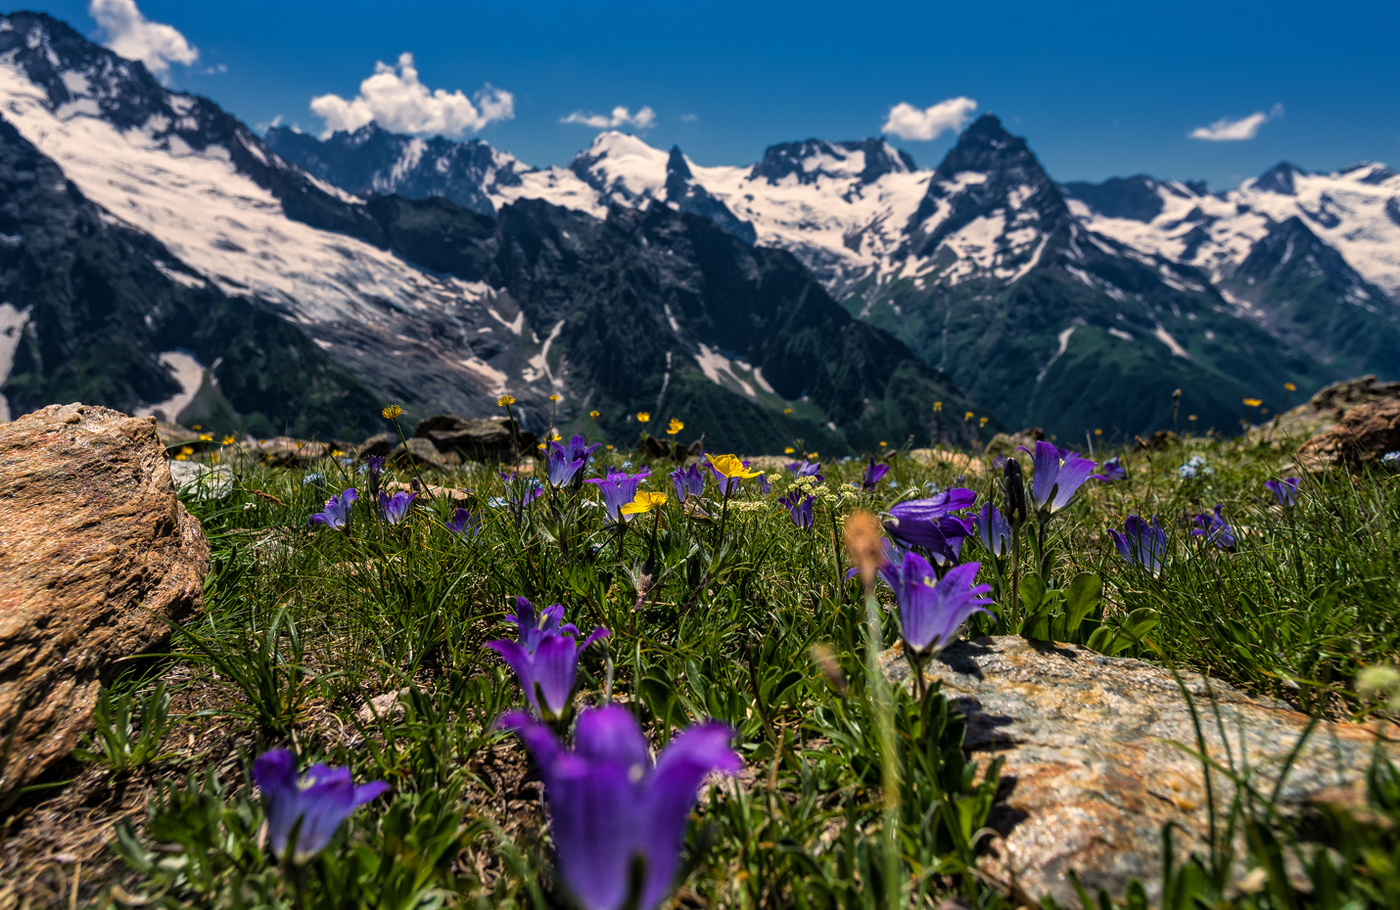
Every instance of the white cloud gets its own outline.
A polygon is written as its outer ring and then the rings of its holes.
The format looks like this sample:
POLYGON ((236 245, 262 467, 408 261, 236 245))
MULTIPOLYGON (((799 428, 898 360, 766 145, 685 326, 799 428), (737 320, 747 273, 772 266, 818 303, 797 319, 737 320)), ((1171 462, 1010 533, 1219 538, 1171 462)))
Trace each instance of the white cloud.
POLYGON ((325 121, 324 139, 339 130, 353 131, 373 121, 391 131, 414 134, 460 136, 463 132, 479 130, 492 122, 514 118, 514 95, 510 92, 487 84, 470 99, 460 90, 450 93, 443 89, 431 90, 421 82, 411 53, 400 54, 397 66, 376 62, 374 74, 362 81, 358 95, 350 100, 331 93, 313 98, 310 103, 311 110, 325 121))
POLYGON ((977 107, 976 100, 961 96, 942 101, 925 109, 920 109, 906 102, 901 102, 890 109, 882 132, 904 139, 926 141, 934 139, 945 131, 958 131, 966 124, 977 107))
POLYGON ((633 115, 627 107, 618 105, 614 108, 610 115, 586 114, 582 111, 576 111, 561 119, 560 123, 568 123, 584 125, 596 129, 614 129, 619 127, 628 126, 641 130, 647 129, 653 125, 656 116, 654 110, 648 106, 644 106, 633 115))
POLYGON ((165 77, 171 63, 192 64, 199 58, 199 51, 172 25, 148 21, 137 7, 135 0, 91 0, 88 11, 106 37, 106 46, 121 56, 142 62, 156 76, 165 77))
POLYGON ((1284 111, 1282 104, 1275 104, 1269 113, 1259 111, 1239 119, 1222 118, 1205 127, 1198 127, 1189 134, 1189 138, 1208 141, 1240 141, 1254 139, 1263 124, 1283 115, 1284 111))
POLYGON ((684 122, 694 122, 698 120, 698 115, 692 112, 681 115, 680 119, 684 122))

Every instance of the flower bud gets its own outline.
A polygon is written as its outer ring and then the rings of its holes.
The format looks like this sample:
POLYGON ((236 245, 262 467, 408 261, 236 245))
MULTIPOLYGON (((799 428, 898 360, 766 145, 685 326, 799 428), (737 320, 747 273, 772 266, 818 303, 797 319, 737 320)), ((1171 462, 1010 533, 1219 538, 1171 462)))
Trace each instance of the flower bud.
POLYGON ((1005 516, 1014 529, 1024 523, 1028 515, 1027 502, 1022 468, 1016 457, 1008 457, 1004 465, 1004 482, 1006 503, 1005 516))

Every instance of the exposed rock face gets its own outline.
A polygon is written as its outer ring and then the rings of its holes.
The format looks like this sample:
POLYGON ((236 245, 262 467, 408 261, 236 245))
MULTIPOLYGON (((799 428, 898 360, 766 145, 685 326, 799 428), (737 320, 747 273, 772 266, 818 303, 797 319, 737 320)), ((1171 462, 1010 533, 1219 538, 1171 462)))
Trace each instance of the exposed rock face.
POLYGON ((99 686, 119 659, 149 650, 169 634, 160 617, 181 618, 199 606, 211 552, 198 524, 179 504, 153 420, 77 404, 46 407, 0 428, 0 738, 13 737, 8 756, 0 756, 0 806, 17 787, 38 777, 50 763, 68 754, 88 727, 99 686))
POLYGON ((427 417, 416 427, 415 438, 426 438, 441 452, 455 452, 463 458, 484 461, 513 460, 515 445, 523 453, 533 452, 538 442, 536 435, 520 429, 517 423, 506 417, 466 418, 449 414, 427 417))
POLYGON ((1377 463, 1389 452, 1400 451, 1400 397, 1368 402, 1347 410, 1338 423, 1310 439, 1300 448, 1297 458, 1300 465, 1306 468, 1318 465, 1344 465, 1354 468, 1377 463))
POLYGON ((1022 446, 1034 451, 1035 443, 1047 439, 1044 431, 1039 427, 1032 426, 1018 433, 997 433, 987 444, 984 450, 985 454, 994 456, 1009 457, 1022 446))
MULTIPOLYGON (((1178 825, 1174 838, 1179 860, 1193 851, 1207 852, 1209 821, 1202 763, 1174 743, 1196 752, 1197 735, 1189 705, 1172 673, 1137 660, 1108 657, 1071 645, 1029 642, 1015 635, 958 643, 929 665, 928 672, 968 717, 966 748, 1004 756, 1003 781, 1011 787, 991 820, 1003 835, 983 868, 1029 903, 1049 895, 1066 907, 1080 904, 1066 873, 1073 869, 1091 893, 1101 887, 1120 897, 1131 877, 1141 878, 1154 902, 1160 892, 1162 829, 1168 822, 1178 825)), ((1181 679, 1200 715, 1206 753, 1222 766, 1253 769, 1255 783, 1267 793, 1278 777, 1279 765, 1301 736, 1310 719, 1274 701, 1249 698, 1224 683, 1191 674, 1181 679)), ((1280 808, 1288 813, 1316 797, 1361 793, 1375 738, 1374 729, 1360 725, 1320 723, 1306 742, 1281 789, 1280 808)), ((906 683, 911 674, 898 646, 881 656, 890 679, 906 683)), ((1217 806, 1229 806, 1233 789, 1221 773, 1211 774, 1217 806)))
POLYGON ((1381 382, 1372 374, 1360 378, 1332 384, 1315 393, 1307 402, 1291 409, 1279 416, 1276 423, 1272 421, 1249 431, 1250 441, 1269 440, 1298 440, 1317 436, 1338 423, 1349 410, 1367 403, 1387 401, 1400 401, 1400 382, 1381 382))

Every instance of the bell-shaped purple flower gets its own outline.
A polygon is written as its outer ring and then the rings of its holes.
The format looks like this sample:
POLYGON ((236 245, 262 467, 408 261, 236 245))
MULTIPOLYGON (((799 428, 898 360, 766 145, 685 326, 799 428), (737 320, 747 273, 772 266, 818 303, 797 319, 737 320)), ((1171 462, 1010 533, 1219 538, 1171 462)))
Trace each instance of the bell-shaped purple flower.
POLYGON ((572 461, 581 460, 586 463, 596 450, 602 447, 602 443, 588 444, 582 435, 576 434, 571 438, 568 448, 568 459, 572 461))
POLYGON ((795 490, 777 501, 788 509, 795 525, 800 529, 808 529, 812 527, 814 520, 813 508, 815 501, 815 496, 809 495, 802 497, 795 490))
POLYGON ((1222 550, 1233 551, 1236 547, 1237 541, 1230 526, 1222 517, 1222 504, 1217 504, 1212 513, 1203 513, 1197 516, 1196 521, 1199 527, 1191 531, 1193 536, 1203 536, 1207 542, 1212 543, 1222 550))
POLYGON ((389 524, 396 525, 403 521, 409 513, 413 502, 417 494, 401 491, 396 493, 391 497, 382 491, 379 495, 379 503, 382 515, 389 524))
POLYGON ((683 503, 691 496, 703 496, 706 478, 703 471, 697 462, 685 468, 678 468, 669 474, 673 482, 677 502, 683 503))
POLYGON ((1167 537, 1155 514, 1149 523, 1136 515, 1131 515, 1126 519, 1124 534, 1112 529, 1108 531, 1120 556, 1129 564, 1140 566, 1154 576, 1160 573, 1167 546, 1167 537))
POLYGON ((974 515, 973 520, 978 535, 986 551, 998 559, 1006 557, 1010 551, 1012 534, 1010 524, 992 503, 986 503, 980 511, 974 515))
POLYGON ((481 528, 481 517, 472 513, 466 509, 460 507, 455 509, 451 520, 444 525, 446 529, 461 539, 474 538, 479 535, 481 528))
POLYGON ((1032 480, 1031 499, 1042 514, 1050 515, 1064 508, 1078 489, 1090 478, 1105 480, 1104 476, 1093 474, 1096 464, 1073 453, 1059 449, 1050 441, 1038 441, 1034 453, 1022 445, 1021 450, 1032 454, 1034 474, 1032 480))
MULTIPOLYGON (((546 475, 551 486, 558 488, 569 484, 582 469, 586 463, 586 457, 571 458, 573 444, 567 447, 555 441, 549 441, 546 459, 546 475)), ((582 443, 581 437, 574 437, 578 442, 582 443)))
POLYGON ((577 629, 571 624, 563 624, 563 607, 557 603, 543 611, 537 622, 529 600, 517 598, 517 613, 507 618, 517 623, 520 637, 518 641, 502 639, 488 642, 487 646, 498 652, 515 673, 524 690, 527 701, 543 716, 552 719, 565 717, 576 679, 579 652, 611 634, 606 628, 598 627, 581 643, 576 641, 577 629))
POLYGON ((951 568, 941 580, 935 582, 933 567, 917 553, 905 553, 894 586, 902 634, 906 650, 919 658, 939 651, 948 645, 962 624, 976 612, 989 613, 983 606, 993 601, 981 596, 992 589, 989 585, 972 585, 981 564, 969 563, 951 568))
POLYGON ((331 768, 321 763, 314 766, 299 780, 292 752, 276 749, 263 754, 254 761, 253 774, 261 792, 267 818, 268 841, 275 853, 285 859, 292 833, 296 829, 296 839, 291 858, 298 863, 304 862, 325 847, 341 823, 355 808, 372 800, 389 789, 385 782, 372 782, 356 787, 347 768, 331 768))
POLYGON ((309 524, 321 523, 333 529, 348 533, 350 529, 351 513, 351 506, 358 498, 355 488, 349 488, 328 500, 323 511, 312 515, 309 524))
POLYGON ((1108 481, 1121 481, 1127 479, 1127 473, 1120 456, 1115 456, 1105 461, 1099 468, 1104 479, 1108 481))
POLYGON ((1273 493, 1281 506, 1288 507, 1296 505, 1301 482, 1301 477, 1290 477, 1269 481, 1264 484, 1266 489, 1273 493))
POLYGON ((614 524, 627 519, 618 512, 624 506, 635 500, 638 487, 642 480, 652 475, 648 468, 644 468, 635 475, 630 475, 622 471, 609 473, 603 478, 592 478, 584 481, 597 486, 602 497, 607 514, 614 524))
POLYGON ((940 561, 956 561, 961 545, 961 539, 971 533, 967 524, 949 514, 972 506, 976 498, 976 492, 965 488, 952 488, 924 499, 904 501, 891 507, 885 527, 890 536, 904 546, 920 546, 937 555, 940 561))
POLYGON ((668 897, 678 869, 686 825, 701 784, 711 772, 739 773, 744 763, 730 745, 734 732, 722 723, 704 723, 679 732, 652 764, 647 743, 634 717, 624 708, 616 704, 582 710, 578 720, 573 751, 566 751, 548 726, 520 712, 502 716, 500 726, 516 729, 531 753, 542 777, 561 878, 583 910, 655 910, 668 897))
POLYGON ((792 462, 787 464, 787 469, 798 478, 808 476, 812 476, 819 482, 825 483, 825 479, 821 472, 821 466, 820 462, 792 462))
POLYGON ((885 476, 889 470, 889 466, 885 464, 878 462, 872 457, 869 458, 869 463, 865 471, 862 482, 863 489, 867 492, 872 491, 875 487, 885 476))

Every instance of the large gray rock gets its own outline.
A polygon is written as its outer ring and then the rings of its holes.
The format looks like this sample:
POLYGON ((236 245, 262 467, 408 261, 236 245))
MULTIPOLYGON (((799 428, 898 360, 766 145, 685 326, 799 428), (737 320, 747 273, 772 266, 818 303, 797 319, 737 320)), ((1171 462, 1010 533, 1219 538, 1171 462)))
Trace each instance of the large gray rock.
MULTIPOLYGON (((1049 896, 1065 906, 1080 905, 1067 874, 1073 869, 1091 893, 1099 887, 1120 898, 1130 878, 1142 879, 1154 901, 1160 893, 1163 826, 1173 822, 1178 860, 1195 851, 1208 853, 1209 822, 1203 764, 1190 753, 1199 749, 1191 707, 1172 673, 1137 660, 1108 657, 1071 645, 1029 642, 1015 635, 960 642, 929 663, 927 672, 968 718, 967 749, 1005 758, 1004 784, 1011 784, 992 821, 1002 835, 983 870, 1027 903, 1049 896)), ((1252 770, 1256 784, 1267 794, 1279 776, 1280 764, 1302 735, 1310 719, 1278 702, 1248 697, 1220 681, 1184 673, 1182 683, 1199 713, 1206 754, 1223 766, 1252 770)), ((1320 723, 1306 742, 1280 790, 1280 808, 1292 813, 1318 797, 1359 799, 1377 736, 1367 725, 1320 723)), ((912 682, 907 662, 897 646, 880 658, 890 678, 900 684, 912 682)), ((1223 774, 1211 774, 1217 806, 1228 806, 1234 790, 1223 774)))
POLYGON ((506 417, 466 418, 448 413, 425 418, 415 430, 415 437, 428 439, 440 452, 456 452, 461 458, 487 462, 512 461, 520 454, 532 453, 539 442, 535 434, 521 429, 518 423, 506 417))
POLYGON ((199 606, 211 552, 198 524, 178 501, 153 418, 133 418, 107 408, 72 405, 46 407, 0 428, 0 745, 0 806, 4 806, 16 788, 40 776, 51 763, 67 755, 88 728, 98 689, 120 659, 150 650, 170 634, 164 619, 181 619, 199 606))

